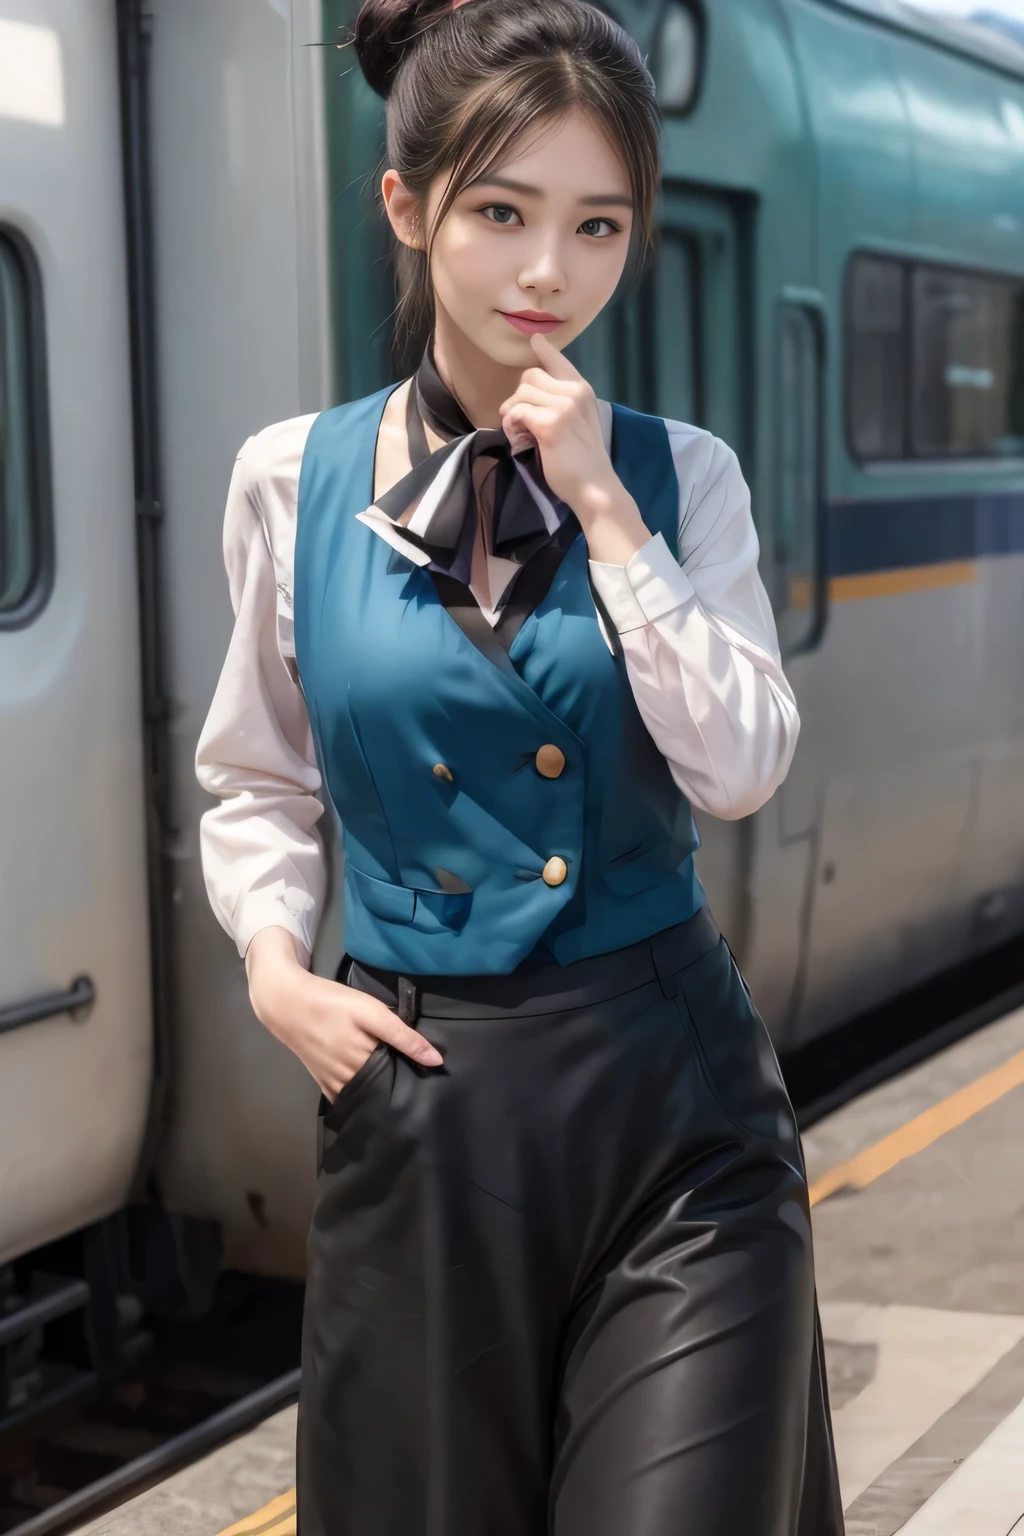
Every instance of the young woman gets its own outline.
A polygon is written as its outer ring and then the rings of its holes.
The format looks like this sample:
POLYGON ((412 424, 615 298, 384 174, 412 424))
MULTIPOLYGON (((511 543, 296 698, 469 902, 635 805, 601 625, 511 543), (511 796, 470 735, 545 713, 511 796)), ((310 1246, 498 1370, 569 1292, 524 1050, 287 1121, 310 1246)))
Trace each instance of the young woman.
POLYGON ((634 44, 606 13, 577 0, 366 0, 354 44, 369 83, 387 99, 388 161, 381 192, 399 244, 404 316, 431 336, 416 376, 363 401, 265 429, 243 446, 232 481, 224 537, 236 628, 197 757, 201 781, 221 802, 203 817, 203 857, 212 904, 245 957, 254 1011, 320 1083, 318 1195, 310 1238, 298 1457, 300 1536, 830 1536, 842 1529, 815 1307, 808 1205, 797 1130, 768 1038, 707 908, 693 865, 692 803, 725 818, 750 814, 772 794, 790 763, 799 724, 761 582, 747 492, 732 451, 705 432, 603 403, 561 353, 611 299, 632 251, 647 244, 658 177, 658 126, 652 83, 634 44), (335 982, 307 969, 325 883, 317 823, 321 784, 343 827, 346 958, 335 982))

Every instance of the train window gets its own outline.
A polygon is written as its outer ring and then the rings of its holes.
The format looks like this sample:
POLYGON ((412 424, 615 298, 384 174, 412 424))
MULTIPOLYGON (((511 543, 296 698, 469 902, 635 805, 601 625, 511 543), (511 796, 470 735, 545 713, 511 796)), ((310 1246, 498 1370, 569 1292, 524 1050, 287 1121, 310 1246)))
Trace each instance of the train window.
POLYGON ((847 291, 847 389, 850 450, 858 460, 1024 457, 1024 281, 999 275, 965 272, 935 265, 862 255, 850 262, 847 291))
POLYGON ((851 451, 860 460, 898 459, 905 456, 905 309, 906 269, 901 262, 871 256, 857 256, 850 265, 847 293, 847 353, 849 432, 851 451))
POLYGON ((913 374, 912 445, 916 456, 1024 456, 1024 282, 922 266, 913 272, 913 374))
POLYGON ((27 252, 17 238, 0 231, 0 627, 23 623, 37 607, 42 593, 45 522, 41 491, 43 472, 39 451, 40 435, 39 362, 36 330, 37 294, 27 252))

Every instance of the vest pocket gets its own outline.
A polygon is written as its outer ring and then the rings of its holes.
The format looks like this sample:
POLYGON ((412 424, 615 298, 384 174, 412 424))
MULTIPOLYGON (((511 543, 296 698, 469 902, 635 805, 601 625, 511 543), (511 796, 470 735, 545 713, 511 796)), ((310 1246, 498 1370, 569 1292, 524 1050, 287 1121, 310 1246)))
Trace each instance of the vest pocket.
POLYGON ((473 892, 457 893, 410 888, 379 879, 349 866, 346 871, 353 893, 368 912, 386 922, 407 925, 418 931, 435 933, 461 930, 468 918, 473 892))
POLYGON ((346 871, 355 893, 364 907, 375 916, 389 922, 403 924, 411 923, 415 912, 416 894, 411 888, 392 884, 369 875, 359 870, 348 867, 346 871))

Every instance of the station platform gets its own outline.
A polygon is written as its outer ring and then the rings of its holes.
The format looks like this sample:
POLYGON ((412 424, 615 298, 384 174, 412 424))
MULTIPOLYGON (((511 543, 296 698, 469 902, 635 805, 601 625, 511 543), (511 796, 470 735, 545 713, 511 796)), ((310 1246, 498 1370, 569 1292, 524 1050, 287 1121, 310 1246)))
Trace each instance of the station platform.
MULTIPOLYGON (((844 1107, 809 1131, 804 1142, 812 1197, 818 1282, 848 1536, 1024 1536, 1024 1013, 1022 1008, 844 1107)), ((84 1536, 295 1536, 293 1407, 77 1532, 84 1536)))

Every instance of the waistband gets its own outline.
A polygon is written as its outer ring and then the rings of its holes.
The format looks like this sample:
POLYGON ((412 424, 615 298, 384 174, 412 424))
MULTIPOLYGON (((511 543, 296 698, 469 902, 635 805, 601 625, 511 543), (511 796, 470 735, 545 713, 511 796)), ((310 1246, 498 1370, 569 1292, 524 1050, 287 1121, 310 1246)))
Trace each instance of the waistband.
POLYGON ((666 998, 675 995, 677 975, 718 945, 721 935, 706 906, 690 918, 630 946, 563 965, 552 964, 527 972, 467 976, 413 977, 365 964, 347 955, 342 960, 338 978, 397 1007, 399 1017, 411 1026, 421 1016, 441 1018, 477 1018, 525 1016, 559 1012, 613 999, 650 982, 657 982, 666 998))

